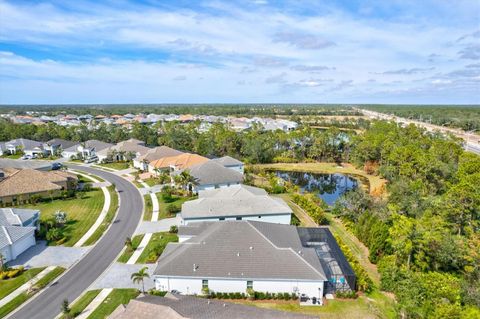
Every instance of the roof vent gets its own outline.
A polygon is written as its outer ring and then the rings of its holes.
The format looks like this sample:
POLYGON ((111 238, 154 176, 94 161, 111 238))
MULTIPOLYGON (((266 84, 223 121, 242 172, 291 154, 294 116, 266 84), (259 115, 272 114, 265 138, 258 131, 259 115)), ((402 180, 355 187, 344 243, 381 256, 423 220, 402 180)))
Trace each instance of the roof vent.
POLYGON ((252 250, 254 249, 253 246, 250 246, 249 249, 252 250))
POLYGON ((207 304, 210 304, 212 302, 209 300, 208 299, 207 304))
POLYGON ((228 306, 224 303, 223 306, 224 307, 228 306))
POLYGON ((238 253, 237 251, 237 257, 241 256, 240 255, 239 251, 238 253))
POLYGON ((193 269, 194 273, 198 268, 198 265, 194 263, 193 265, 193 269))

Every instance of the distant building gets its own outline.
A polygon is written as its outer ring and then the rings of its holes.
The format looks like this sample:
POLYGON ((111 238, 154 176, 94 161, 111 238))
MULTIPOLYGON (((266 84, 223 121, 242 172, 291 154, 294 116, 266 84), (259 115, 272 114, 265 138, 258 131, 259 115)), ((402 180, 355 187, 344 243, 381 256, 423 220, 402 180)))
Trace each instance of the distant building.
POLYGON ((211 221, 238 220, 253 220, 267 222, 286 224, 290 225, 292 211, 290 207, 280 198, 269 196, 266 191, 260 188, 244 185, 235 185, 230 187, 203 191, 199 191, 199 198, 195 200, 185 202, 182 206, 181 215, 182 223, 186 225, 194 222, 211 221))
POLYGON ((78 143, 68 148, 63 150, 62 157, 70 159, 84 159, 93 158, 97 156, 97 152, 99 152, 105 149, 109 148, 113 146, 113 144, 107 143, 97 140, 89 140, 82 143, 78 143))
POLYGON ((117 144, 99 151, 96 154, 100 162, 109 161, 107 160, 116 161, 123 161, 127 160, 134 159, 147 153, 151 149, 145 146, 145 142, 133 138, 128 140, 117 143, 117 144))
POLYGON ((134 167, 139 169, 143 171, 148 171, 148 166, 151 162, 162 159, 162 158, 175 156, 183 154, 183 152, 176 150, 166 146, 160 146, 148 150, 145 154, 141 155, 133 160, 134 167))
POLYGON ((0 252, 5 262, 13 260, 30 247, 35 245, 35 230, 37 230, 39 226, 40 211, 36 210, 28 209, 4 208, 0 208, 0 252))
POLYGON ((43 143, 32 140, 22 138, 16 139, 4 143, 8 154, 15 154, 18 152, 22 152, 26 155, 35 156, 42 156, 47 153, 43 146, 43 143))
POLYGON ((59 154, 64 150, 73 146, 77 144, 76 142, 56 138, 56 139, 49 140, 49 141, 43 144, 44 148, 48 154, 53 156, 59 154))

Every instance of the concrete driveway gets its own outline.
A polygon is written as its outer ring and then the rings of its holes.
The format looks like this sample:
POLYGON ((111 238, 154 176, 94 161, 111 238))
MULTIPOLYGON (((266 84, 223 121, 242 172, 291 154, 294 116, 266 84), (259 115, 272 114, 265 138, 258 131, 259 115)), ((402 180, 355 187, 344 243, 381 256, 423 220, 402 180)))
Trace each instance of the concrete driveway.
MULTIPOLYGON (((104 272, 90 288, 91 289, 116 288, 140 288, 141 290, 141 285, 133 283, 131 279, 131 274, 138 271, 143 267, 147 267, 150 277, 152 277, 156 264, 127 264, 115 262, 105 273, 104 272)), ((153 279, 151 278, 145 278, 145 291, 154 287, 153 279)))

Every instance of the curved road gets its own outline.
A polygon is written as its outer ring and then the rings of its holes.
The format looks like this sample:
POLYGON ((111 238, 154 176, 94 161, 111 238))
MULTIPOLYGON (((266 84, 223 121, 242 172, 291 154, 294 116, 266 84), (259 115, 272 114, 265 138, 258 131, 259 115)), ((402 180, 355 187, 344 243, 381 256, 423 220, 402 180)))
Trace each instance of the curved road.
POLYGON ((28 318, 48 319, 56 317, 61 311, 61 304, 64 299, 68 299, 71 303, 74 300, 98 278, 109 266, 115 259, 123 248, 125 238, 131 236, 134 232, 140 220, 143 209, 143 202, 140 194, 134 185, 122 178, 111 173, 88 167, 69 165, 69 168, 97 175, 110 182, 115 184, 120 196, 120 207, 116 218, 107 232, 97 244, 76 264, 65 273, 57 282, 30 301, 17 311, 8 317, 21 319, 28 318))

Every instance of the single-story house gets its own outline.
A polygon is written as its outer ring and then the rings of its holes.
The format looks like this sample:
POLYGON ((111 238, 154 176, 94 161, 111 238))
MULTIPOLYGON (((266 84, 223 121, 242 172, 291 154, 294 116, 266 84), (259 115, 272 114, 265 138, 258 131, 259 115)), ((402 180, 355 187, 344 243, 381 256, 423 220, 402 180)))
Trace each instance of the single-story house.
POLYGON ((40 213, 39 210, 7 208, 0 208, 0 252, 5 262, 13 260, 30 247, 35 245, 35 230, 38 229, 40 213))
POLYGON ((31 169, 24 169, 15 171, 1 181, 0 182, 0 206, 19 204, 28 202, 32 196, 36 196, 44 198, 54 197, 60 195, 62 191, 75 189, 78 181, 78 179, 76 175, 63 171, 42 171, 31 169))
POLYGON ((6 147, 5 142, 0 142, 0 156, 6 155, 7 153, 7 151, 6 147))
POLYGON ((297 313, 281 311, 239 304, 217 300, 194 297, 171 293, 167 293, 165 297, 161 297, 152 295, 142 295, 136 299, 132 299, 127 305, 120 305, 107 319, 140 319, 144 318, 155 319, 250 319, 307 319, 315 317, 297 313))
POLYGON ((213 160, 208 160, 196 165, 194 165, 188 168, 189 172, 195 179, 194 185, 191 185, 193 192, 199 192, 203 190, 207 190, 221 188, 239 184, 243 182, 243 174, 234 170, 227 168, 219 164, 213 160))
MULTIPOLYGON (((355 275, 328 228, 302 228, 289 225, 251 221, 226 221, 222 222, 193 223, 186 228, 200 227, 191 238, 181 243, 169 243, 160 257, 153 275, 155 287, 158 291, 170 291, 174 290, 186 295, 202 295, 207 291, 222 292, 244 293, 250 290, 261 292, 280 293, 294 293, 301 297, 301 305, 321 305, 326 293, 333 293, 338 290, 349 291, 355 289, 355 275)), ((182 225, 178 231, 184 233, 182 225)))
POLYGON ((128 140, 120 142, 110 147, 97 152, 96 154, 100 162, 112 160, 113 161, 121 161, 130 160, 138 157, 147 153, 151 148, 146 147, 144 142, 133 138, 128 140))
POLYGON ((43 156, 47 154, 47 151, 43 148, 43 143, 32 140, 21 138, 16 139, 6 142, 5 145, 6 149, 9 154, 15 154, 19 151, 23 151, 24 155, 37 156, 43 156))
POLYGON ((183 154, 183 152, 174 149, 166 146, 160 146, 148 150, 145 154, 141 155, 133 160, 133 165, 134 167, 143 171, 148 171, 148 166, 151 162, 167 157, 171 157, 183 154))
POLYGON ((244 173, 244 163, 232 157, 228 156, 223 156, 225 157, 216 158, 212 160, 221 165, 227 168, 233 169, 233 170, 237 171, 242 174, 244 173))
POLYGON ((48 155, 54 155, 61 154, 62 151, 75 145, 79 143, 57 138, 45 142, 44 144, 44 149, 47 151, 48 155))
POLYGON ((68 148, 63 150, 62 157, 70 159, 83 159, 94 158, 98 152, 113 146, 113 144, 108 143, 97 140, 89 140, 82 143, 78 143, 68 148))
POLYGON ((181 213, 181 223, 187 225, 194 222, 211 221, 238 220, 256 220, 266 222, 286 224, 290 225, 292 211, 290 207, 280 198, 269 196, 264 189, 254 187, 240 184, 225 188, 202 191, 199 192, 199 198, 195 200, 185 202, 182 206, 181 213))
POLYGON ((189 169, 195 165, 202 163, 208 162, 209 160, 208 158, 195 154, 188 153, 184 153, 179 155, 169 157, 165 157, 151 162, 149 165, 149 172, 154 174, 158 174, 158 171, 165 171, 173 172, 182 170, 189 169))

